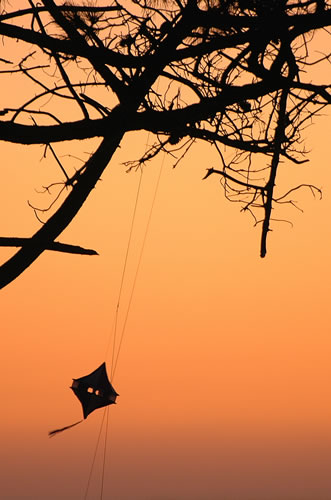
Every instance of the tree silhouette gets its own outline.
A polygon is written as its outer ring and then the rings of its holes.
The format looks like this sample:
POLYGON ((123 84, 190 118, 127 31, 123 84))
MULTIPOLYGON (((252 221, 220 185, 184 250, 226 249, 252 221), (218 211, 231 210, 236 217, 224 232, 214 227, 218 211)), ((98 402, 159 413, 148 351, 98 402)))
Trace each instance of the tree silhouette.
POLYGON ((55 241, 76 215, 108 165, 126 133, 145 130, 153 134, 154 142, 142 157, 126 163, 128 168, 134 168, 154 159, 161 152, 172 153, 178 163, 192 146, 202 141, 212 144, 219 155, 219 168, 209 166, 206 176, 218 176, 228 200, 239 202, 243 210, 250 212, 257 223, 261 223, 261 257, 266 256, 266 241, 276 204, 294 204, 291 194, 302 187, 309 187, 314 194, 320 192, 315 186, 303 184, 284 193, 274 190, 280 161, 299 163, 306 161, 301 132, 323 108, 331 103, 330 85, 314 81, 317 67, 330 62, 330 53, 316 55, 313 49, 314 34, 331 26, 331 2, 306 0, 136 0, 56 3, 52 0, 27 0, 25 9, 15 10, 14 4, 1 0, 0 31, 3 41, 0 76, 11 73, 11 78, 25 78, 33 90, 28 98, 18 96, 16 106, 0 109, 0 140, 24 145, 45 144, 45 154, 52 154, 62 170, 63 179, 54 198, 48 219, 31 238, 1 238, 0 245, 21 247, 0 269, 0 288, 17 278, 44 250, 89 253, 94 252, 55 241), (87 161, 76 171, 70 172, 56 154, 56 143, 97 138, 99 142, 87 161), (18 42, 17 60, 12 62, 9 38, 18 42), (254 158, 264 158, 262 167, 254 158))

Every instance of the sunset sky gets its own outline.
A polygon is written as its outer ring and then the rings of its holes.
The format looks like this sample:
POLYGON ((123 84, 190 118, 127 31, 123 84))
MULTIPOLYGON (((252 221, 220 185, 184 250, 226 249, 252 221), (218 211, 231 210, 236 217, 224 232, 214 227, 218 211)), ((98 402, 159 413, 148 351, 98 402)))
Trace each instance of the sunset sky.
MULTIPOLYGON (((145 168, 120 305, 118 332, 122 330, 158 175, 163 168, 113 383, 119 395, 116 405, 110 407, 104 498, 116 500, 331 500, 330 297, 331 189, 329 119, 322 115, 305 133, 310 163, 298 166, 284 162, 277 186, 282 189, 297 183, 312 183, 323 190, 323 200, 314 199, 309 190, 297 193, 295 197, 304 214, 289 206, 280 214, 294 225, 274 222, 269 238, 267 258, 259 259, 260 227, 236 205, 225 200, 217 176, 202 180, 208 167, 217 167, 217 158, 210 146, 197 146, 175 170, 169 157, 160 157, 145 168)), ((79 215, 58 240, 98 250, 99 257, 77 256, 47 252, 1 294, 0 376, 2 381, 0 497, 9 500, 80 500, 84 495, 104 410, 94 412, 80 425, 49 440, 47 432, 82 419, 81 405, 69 388, 73 379, 88 374, 105 360, 110 372, 111 352, 106 349, 112 331, 139 176, 139 172, 126 173, 122 162, 133 158, 150 139, 147 134, 128 135, 79 215)), ((2 175, 0 236, 29 236, 40 226, 27 202, 45 207, 51 198, 37 192, 61 175, 51 158, 42 161, 43 147, 26 147, 1 143, 2 175)), ((103 447, 99 448, 88 499, 99 498, 103 447)), ((68 164, 77 165, 78 143, 62 149, 68 164)), ((0 249, 3 262, 14 250, 0 249)), ((89 149, 80 146, 80 157, 89 149)))

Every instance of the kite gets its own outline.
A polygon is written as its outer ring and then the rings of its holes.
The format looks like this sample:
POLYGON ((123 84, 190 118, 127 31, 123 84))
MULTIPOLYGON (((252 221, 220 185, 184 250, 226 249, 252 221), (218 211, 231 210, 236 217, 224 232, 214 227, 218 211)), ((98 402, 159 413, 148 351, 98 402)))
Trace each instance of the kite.
POLYGON ((118 395, 108 380, 105 363, 88 375, 78 379, 74 379, 71 388, 82 404, 84 418, 85 420, 90 413, 99 408, 107 406, 111 404, 115 404, 118 395))
POLYGON ((71 388, 76 396, 79 400, 82 406, 84 419, 65 427, 48 432, 50 437, 51 437, 58 433, 77 425, 87 418, 87 416, 95 410, 116 403, 117 393, 112 386, 108 378, 105 363, 102 363, 98 368, 88 375, 73 380, 71 388))

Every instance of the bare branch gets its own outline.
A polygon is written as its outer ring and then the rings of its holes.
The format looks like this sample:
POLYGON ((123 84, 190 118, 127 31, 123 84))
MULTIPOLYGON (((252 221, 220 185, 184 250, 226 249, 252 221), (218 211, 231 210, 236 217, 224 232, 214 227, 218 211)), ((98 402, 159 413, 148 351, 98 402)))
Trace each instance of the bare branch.
MULTIPOLYGON (((91 249, 87 249, 80 246, 62 243, 54 241, 45 247, 45 250, 57 251, 59 252, 75 254, 86 255, 100 255, 95 250, 91 249)), ((0 247, 23 247, 29 240, 29 238, 15 237, 0 237, 0 247)))
POLYGON ((52 248, 56 239, 77 214, 128 132, 147 131, 154 136, 151 146, 140 157, 123 161, 128 170, 154 160, 160 153, 170 155, 176 166, 197 144, 208 143, 218 154, 220 168, 208 168, 205 178, 217 176, 227 200, 239 204, 241 211, 251 214, 255 224, 261 224, 261 257, 266 255, 268 234, 280 206, 300 209, 300 200, 293 198, 300 188, 309 188, 314 196, 322 192, 302 178, 298 186, 290 186, 284 195, 278 185, 279 165, 285 172, 290 162, 299 165, 309 160, 302 133, 331 105, 331 84, 321 78, 331 61, 330 53, 320 54, 315 51, 314 39, 321 30, 326 38, 331 24, 331 1, 296 0, 267 1, 263 0, 194 0, 180 1, 137 0, 122 3, 112 0, 104 7, 79 0, 62 4, 54 0, 29 0, 30 8, 17 10, 8 3, 8 11, 0 13, 0 35, 4 41, 0 63, 0 78, 6 81, 9 77, 22 92, 2 97, 0 112, 0 140, 25 145, 39 144, 52 154, 65 178, 52 182, 41 180, 50 196, 48 206, 40 209, 38 200, 33 207, 42 227, 31 238, 21 239, 22 248, 0 268, 0 287, 10 283, 45 250, 52 248), (76 169, 69 160, 63 163, 54 144, 61 143, 64 148, 68 141, 80 141, 90 158, 76 169), (102 140, 94 151, 95 141, 83 142, 92 138, 102 140), (14 39, 16 44, 14 53, 11 48, 14 39))

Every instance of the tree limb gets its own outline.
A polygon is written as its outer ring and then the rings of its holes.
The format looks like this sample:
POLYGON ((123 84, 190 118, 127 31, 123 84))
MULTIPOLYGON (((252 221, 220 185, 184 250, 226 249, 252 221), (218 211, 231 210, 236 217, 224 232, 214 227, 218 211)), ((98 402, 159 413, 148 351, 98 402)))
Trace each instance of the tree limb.
MULTIPOLYGON (((87 249, 80 246, 62 243, 54 241, 48 244, 45 248, 45 250, 57 251, 59 252, 75 254, 86 255, 100 255, 95 250, 91 249, 87 249)), ((0 237, 0 247, 23 247, 31 238, 17 237, 0 237)))

